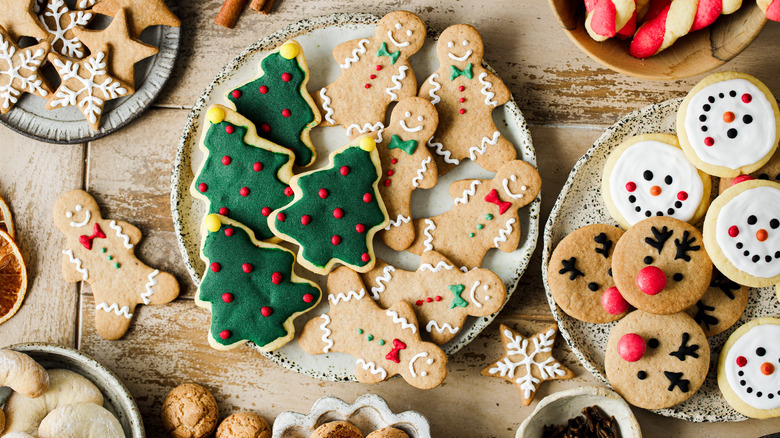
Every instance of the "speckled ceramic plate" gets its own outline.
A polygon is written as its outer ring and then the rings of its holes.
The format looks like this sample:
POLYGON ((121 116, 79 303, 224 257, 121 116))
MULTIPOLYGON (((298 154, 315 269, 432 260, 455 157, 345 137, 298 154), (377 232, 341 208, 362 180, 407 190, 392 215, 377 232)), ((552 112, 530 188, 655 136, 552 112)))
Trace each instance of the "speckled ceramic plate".
MULTIPOLYGON (((585 368, 608 385, 604 367, 604 359, 609 332, 616 323, 594 324, 579 321, 562 312, 554 302, 550 293, 546 275, 549 260, 553 249, 565 236, 584 225, 598 223, 616 224, 609 214, 601 195, 601 176, 604 165, 610 152, 627 138, 640 134, 651 133, 675 133, 676 112, 683 99, 679 98, 652 105, 630 113, 604 132, 583 157, 576 162, 555 204, 545 227, 542 270, 548 303, 559 326, 561 334, 585 368)), ((688 400, 670 408, 655 410, 657 414, 697 422, 741 421, 746 418, 731 408, 722 396, 717 386, 716 375, 717 362, 723 343, 734 330, 749 320, 763 316, 777 316, 780 312, 780 307, 773 288, 751 289, 747 308, 741 319, 725 332, 709 338, 711 357, 709 373, 701 389, 688 400)))
MULTIPOLYGON (((311 73, 309 91, 317 90, 335 80, 341 70, 331 56, 332 49, 341 42, 374 34, 378 17, 367 14, 336 14, 302 21, 287 27, 253 44, 221 70, 193 107, 181 138, 172 177, 172 214, 183 259, 192 278, 198 285, 205 266, 199 256, 200 228, 206 204, 190 196, 189 188, 203 156, 197 146, 205 111, 211 103, 226 103, 224 95, 234 87, 256 76, 258 63, 266 53, 294 37, 303 47, 311 73)), ((519 211, 523 235, 519 248, 510 254, 491 249, 482 264, 502 278, 511 294, 527 266, 537 242, 540 198, 519 211)), ((354 379, 354 357, 340 353, 313 356, 304 353, 294 340, 283 347, 265 355, 285 367, 317 378, 337 381, 354 379)), ((493 174, 467 160, 440 179, 436 187, 429 190, 415 190, 412 199, 413 217, 424 217, 439 214, 451 208, 452 202, 448 192, 449 183, 466 178, 492 178, 493 174)), ((501 133, 516 145, 519 157, 535 166, 536 159, 526 122, 513 99, 492 113, 501 133)), ((313 168, 323 167, 330 153, 348 142, 342 127, 314 128, 310 136, 318 151, 318 158, 313 168)), ((430 30, 425 46, 410 60, 419 81, 427 77, 439 66, 435 51, 435 32, 430 30)), ((481 318, 470 317, 459 334, 442 347, 446 354, 453 354, 477 336, 496 316, 481 318)), ((404 252, 394 252, 376 240, 375 249, 377 256, 398 267, 416 271, 420 257, 404 252)), ((298 332, 310 317, 327 311, 327 300, 323 300, 312 312, 297 319, 295 325, 298 332)), ((306 273, 299 269, 298 274, 318 282, 324 289, 325 277, 306 273)))
MULTIPOLYGON (((47 100, 27 93, 23 94, 16 105, 6 114, 0 114, 0 123, 23 135, 48 143, 71 144, 88 142, 105 136, 130 123, 152 104, 161 91, 172 72, 179 48, 181 27, 154 26, 145 30, 141 35, 141 41, 159 48, 160 52, 135 64, 135 75, 137 88, 132 95, 106 102, 99 129, 95 131, 91 129, 83 114, 75 107, 60 108, 49 110, 45 108, 47 100)), ((60 80, 51 64, 43 67, 44 75, 52 85, 59 84, 60 80)), ((96 28, 102 28, 108 25, 110 19, 99 15, 93 22, 96 28)))

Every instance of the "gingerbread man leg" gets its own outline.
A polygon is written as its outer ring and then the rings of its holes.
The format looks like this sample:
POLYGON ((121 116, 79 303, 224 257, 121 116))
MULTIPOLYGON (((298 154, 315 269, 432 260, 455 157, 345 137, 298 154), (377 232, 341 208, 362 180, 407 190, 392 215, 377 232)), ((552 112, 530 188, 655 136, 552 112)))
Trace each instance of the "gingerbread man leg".
MULTIPOLYGON (((136 303, 130 303, 120 297, 117 297, 110 291, 104 291, 100 290, 101 285, 93 284, 93 290, 95 302, 95 326, 98 334, 106 340, 116 340, 120 338, 125 334, 129 327, 135 311, 136 303), (115 301, 118 298, 119 302, 115 301)), ((110 285, 104 286, 110 288, 110 285)))

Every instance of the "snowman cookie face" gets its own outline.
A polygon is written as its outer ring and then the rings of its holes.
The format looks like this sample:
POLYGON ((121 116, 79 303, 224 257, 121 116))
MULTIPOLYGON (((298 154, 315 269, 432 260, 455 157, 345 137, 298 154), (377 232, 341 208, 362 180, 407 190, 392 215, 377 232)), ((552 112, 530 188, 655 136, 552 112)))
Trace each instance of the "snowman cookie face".
POLYGON ((631 138, 619 146, 610 156, 604 169, 603 182, 603 193, 610 212, 621 225, 627 228, 642 220, 655 216, 669 216, 687 222, 696 223, 704 213, 709 202, 710 184, 709 177, 699 172, 687 159, 677 143, 676 137, 664 134, 649 134, 631 138))
POLYGON ((762 166, 771 157, 777 146, 778 138, 777 121, 779 117, 777 103, 769 90, 759 81, 751 76, 734 72, 725 72, 708 76, 688 94, 680 108, 677 121, 678 134, 686 154, 701 169, 713 175, 726 177, 751 172, 762 166))

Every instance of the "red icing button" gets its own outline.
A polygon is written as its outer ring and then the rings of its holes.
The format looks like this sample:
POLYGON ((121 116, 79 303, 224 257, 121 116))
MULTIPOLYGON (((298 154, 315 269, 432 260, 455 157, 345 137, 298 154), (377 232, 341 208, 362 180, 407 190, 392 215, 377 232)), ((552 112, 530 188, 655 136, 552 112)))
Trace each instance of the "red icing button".
POLYGON ((341 239, 340 236, 337 235, 333 235, 331 239, 331 243, 334 245, 338 245, 341 243, 341 239))
POLYGON ((281 284, 282 280, 282 274, 279 272, 274 272, 271 277, 271 280, 273 284, 277 285, 281 284))
POLYGON ((372 194, 368 193, 367 193, 363 195, 363 201, 366 203, 372 202, 373 198, 372 194))
POLYGON ((220 337, 223 339, 227 339, 231 336, 231 332, 227 330, 224 330, 220 332, 220 337))
POLYGON ((376 68, 377 72, 378 71, 382 70, 382 66, 381 65, 377 65, 376 68))
POLYGON ((208 189, 208 185, 204 183, 200 183, 198 186, 198 190, 201 192, 206 192, 208 189))
POLYGON ((215 262, 213 262, 212 264, 211 262, 210 269, 215 273, 220 271, 221 270, 221 266, 219 263, 215 262))
POLYGON ((233 90, 232 93, 232 97, 236 98, 240 98, 242 94, 243 93, 239 90, 233 90))
POLYGON ((318 193, 319 197, 323 199, 327 198, 328 196, 328 192, 326 189, 322 188, 318 191, 318 193))
POLYGON ((769 362, 764 362, 760 367, 761 373, 768 376, 774 373, 775 369, 775 368, 773 364, 769 362))
POLYGON ((629 192, 633 192, 635 191, 637 186, 636 185, 634 182, 628 182, 626 185, 626 190, 629 192))
POLYGON ((262 316, 267 317, 269 317, 273 312, 271 308, 267 306, 265 306, 261 308, 261 312, 262 316))
POLYGON ((376 77, 376 75, 372 74, 370 75, 370 79, 375 79, 376 77))
POLYGON ((253 170, 256 171, 261 171, 263 168, 263 164, 259 162, 255 162, 253 165, 253 170))
POLYGON ((371 85, 367 83, 363 86, 367 89, 368 89, 372 86, 371 85))
POLYGON ((419 306, 423 305, 423 301, 421 300, 417 300, 415 304, 419 306))
POLYGON ((222 161, 222 162, 224 165, 228 165, 231 164, 232 160, 231 157, 226 155, 227 156, 223 156, 222 161))
POLYGON ((387 173, 388 176, 392 176, 394 173, 394 171, 392 170, 388 170, 387 173))
POLYGON ((342 166, 340 169, 340 173, 342 176, 346 176, 349 174, 350 170, 351 169, 347 166, 342 166))
POLYGON ((429 303, 433 301, 433 299, 429 297, 427 299, 426 297, 426 302, 430 302, 429 303))
POLYGON ((370 259, 370 257, 368 253, 363 253, 361 256, 361 260, 364 262, 368 262, 370 259))
POLYGON ((738 236, 740 231, 738 227, 734 225, 734 226, 729 227, 728 232, 729 236, 732 237, 736 237, 738 236))
POLYGON ((286 216, 285 213, 280 213, 282 212, 278 213, 276 218, 277 218, 278 221, 283 222, 286 220, 286 216))
POLYGON ((293 189, 290 187, 286 187, 284 190, 284 194, 288 197, 293 195, 294 193, 293 189))
POLYGON ((344 214, 342 209, 341 208, 337 208, 333 210, 333 214, 334 218, 340 219, 342 218, 344 214))
POLYGON ((259 92, 262 94, 266 94, 268 91, 268 87, 264 85, 263 85, 259 87, 259 92))
POLYGON ((307 303, 311 303, 314 299, 313 295, 307 293, 302 297, 303 301, 307 303))
POLYGON ((601 301, 602 306, 606 312, 612 315, 618 315, 627 311, 629 307, 629 303, 624 299, 617 287, 611 287, 602 294, 601 301))
POLYGON ((733 186, 739 183, 747 181, 754 180, 753 176, 747 175, 739 175, 732 180, 731 186, 733 186))
POLYGON ((222 296, 223 301, 226 303, 230 303, 232 302, 234 298, 232 294, 230 293, 224 293, 222 296))
POLYGON ((383 183, 385 187, 387 187, 391 184, 391 180, 390 179, 386 179, 383 183))
POLYGON ((244 197, 248 196, 250 192, 250 190, 246 187, 242 187, 240 190, 240 195, 244 197))
POLYGON ((741 98, 744 103, 750 103, 752 100, 752 95, 747 93, 744 93, 741 98))
POLYGON ((460 115, 461 114, 465 114, 466 110, 462 108, 459 110, 460 115))
POLYGON ((261 210, 261 214, 266 217, 269 216, 272 211, 269 207, 263 207, 261 210))
POLYGON ((435 299, 436 302, 441 301, 442 297, 437 295, 434 299, 435 299))
POLYGON ((234 233, 234 232, 233 228, 226 228, 225 230, 225 234, 227 237, 231 237, 234 233))
POLYGON ((466 99, 462 97, 459 99, 459 102, 463 103, 463 101, 464 103, 466 99))
POLYGON ((291 116, 291 112, 290 110, 285 108, 285 109, 282 110, 282 115, 285 117, 289 117, 291 116))
POLYGON ((365 227, 363 224, 359 223, 355 226, 355 228, 358 233, 362 233, 365 231, 365 227))
POLYGON ((677 199, 681 201, 684 201, 688 199, 688 195, 687 192, 683 191, 679 191, 677 195, 677 199))
POLYGON ((629 333, 622 336, 618 342, 617 348, 619 356, 627 362, 635 362, 642 358, 642 357, 646 351, 646 343, 642 337, 634 333, 629 333))
POLYGON ((704 140, 704 144, 709 147, 710 147, 714 145, 714 139, 711 137, 706 137, 704 140))
POLYGON ((281 75, 281 79, 285 82, 289 82, 292 78, 292 75, 289 73, 286 72, 281 75))
POLYGON ((253 267, 252 265, 248 263, 244 263, 242 266, 242 270, 246 273, 250 273, 253 271, 253 267))
POLYGON ((465 87, 462 85, 458 87, 458 90, 462 92, 463 91, 465 90, 465 87))
POLYGON ((646 266, 639 271, 636 278, 636 283, 641 291, 648 295, 655 295, 661 292, 667 286, 667 281, 665 273, 659 268, 655 266, 646 266))
POLYGON ((301 221, 302 225, 308 225, 311 221, 311 217, 308 215, 304 215, 301 217, 301 221))
POLYGON ((225 207, 221 207, 218 211, 219 214, 225 216, 226 216, 229 214, 229 210, 225 207))
POLYGON ((263 123, 261 126, 261 131, 265 133, 267 133, 271 131, 271 127, 267 124, 263 123))
POLYGON ((744 367, 746 364, 747 366, 747 359, 743 356, 739 356, 736 358, 736 362, 739 367, 744 367))
POLYGON ((395 164, 399 161, 395 158, 394 158, 391 160, 392 164, 395 164))
POLYGON ((227 125, 225 128, 225 132, 228 134, 232 134, 234 131, 234 127, 231 125, 227 125))

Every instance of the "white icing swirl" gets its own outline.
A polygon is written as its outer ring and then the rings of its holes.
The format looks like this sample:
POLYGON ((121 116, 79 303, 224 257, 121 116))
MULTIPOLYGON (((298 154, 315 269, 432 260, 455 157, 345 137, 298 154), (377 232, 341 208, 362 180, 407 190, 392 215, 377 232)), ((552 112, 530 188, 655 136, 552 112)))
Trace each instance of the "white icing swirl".
POLYGON ((323 100, 322 105, 326 112, 324 116, 325 120, 330 123, 335 125, 336 123, 332 116, 334 114, 334 110, 330 106, 331 100, 326 94, 326 89, 327 88, 323 87, 320 92, 320 96, 323 100))
POLYGON ((78 258, 74 257, 73 249, 68 249, 61 252, 69 257, 69 261, 75 265, 76 271, 82 274, 82 280, 87 280, 89 276, 87 269, 82 267, 82 261, 78 258))
POLYGON ((385 89, 386 93, 390 95, 391 99, 394 101, 398 99, 398 97, 395 91, 399 91, 401 89, 402 85, 401 81, 406 78, 406 72, 410 68, 407 66, 400 66, 399 70, 397 75, 391 75, 391 81, 394 85, 385 89))
POLYGON ((436 94, 437 91, 441 89, 441 85, 435 79, 439 77, 438 73, 434 73, 429 77, 428 82, 434 87, 429 90, 429 95, 431 98, 431 102, 434 106, 441 101, 441 97, 436 94))
POLYGON ((432 161, 432 157, 429 155, 426 159, 421 162, 421 167, 418 169, 417 174, 412 180, 412 184, 415 188, 419 187, 419 183, 424 177, 424 173, 427 169, 427 165, 432 161))
POLYGON ((476 187, 481 184, 481 180, 473 180, 469 189, 464 190, 462 196, 454 199, 454 205, 456 206, 460 204, 467 204, 470 197, 475 195, 476 191, 476 187))
POLYGON ((131 319, 133 315, 129 310, 129 306, 124 306, 120 308, 117 303, 113 303, 109 306, 107 302, 101 302, 96 305, 96 310, 102 310, 108 313, 112 312, 118 316, 123 316, 127 319, 131 319))
POLYGON ((134 248, 132 244, 130 244, 130 239, 128 235, 124 233, 121 227, 117 224, 115 220, 112 220, 109 225, 110 227, 115 230, 117 237, 123 239, 123 246, 128 249, 134 248))
POLYGON ((506 225, 505 229, 501 229, 499 232, 499 236, 495 237, 493 241, 496 248, 498 248, 500 243, 506 242, 508 236, 512 233, 513 229, 513 224, 517 221, 513 218, 507 221, 505 225, 506 225))
POLYGON ((469 155, 472 160, 473 161, 477 159, 476 153, 483 155, 487 149, 488 145, 496 145, 497 141, 501 134, 496 130, 493 134, 492 139, 487 137, 483 137, 481 141, 481 147, 474 146, 469 149, 469 155))
POLYGON ((479 82, 485 86, 480 90, 485 97, 485 104, 488 105, 496 106, 498 105, 497 101, 493 100, 495 96, 495 93, 488 90, 492 89, 492 83, 484 79, 489 75, 485 72, 482 72, 478 77, 479 82))
POLYGON ((323 319, 323 323, 319 326, 323 332, 323 335, 321 339, 325 345, 323 349, 323 353, 328 353, 335 343, 329 338, 332 332, 328 327, 331 320, 328 314, 323 314, 319 316, 323 319))
POLYGON ((426 236, 426 240, 423 243, 425 250, 423 251, 428 251, 433 250, 432 242, 433 238, 431 231, 435 230, 436 227, 433 221, 429 219, 425 219, 426 228, 424 230, 424 235, 426 236))
POLYGON ((350 68, 351 64, 359 61, 359 56, 367 52, 366 45, 371 42, 367 39, 363 39, 358 42, 358 47, 353 50, 351 57, 346 58, 344 64, 339 64, 342 69, 350 68))
POLYGON ((415 325, 408 322, 407 318, 402 317, 395 311, 391 310, 387 310, 386 315, 392 318, 393 323, 401 325, 402 330, 407 329, 411 329, 412 333, 416 333, 417 329, 415 325))

